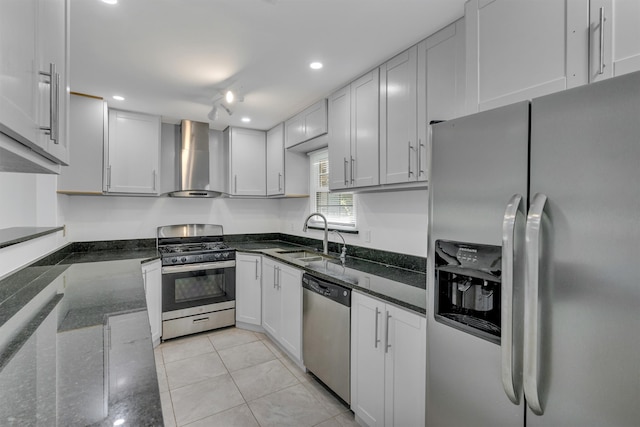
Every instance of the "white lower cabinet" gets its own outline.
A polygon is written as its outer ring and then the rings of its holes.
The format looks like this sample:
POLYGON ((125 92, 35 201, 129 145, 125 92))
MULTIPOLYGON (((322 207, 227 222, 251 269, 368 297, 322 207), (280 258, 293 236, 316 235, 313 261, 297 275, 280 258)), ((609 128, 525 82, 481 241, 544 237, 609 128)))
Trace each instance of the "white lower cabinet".
POLYGON ((262 321, 262 311, 261 307, 262 303, 261 291, 262 269, 262 257, 258 255, 245 254, 237 253, 236 258, 236 321, 248 324, 260 326, 262 321))
POLYGON ((262 266, 263 275, 262 286, 262 324, 265 330, 300 363, 302 356, 301 346, 302 340, 302 271, 284 264, 265 257, 262 266))
POLYGON ((142 269, 149 321, 151 330, 152 340, 154 347, 159 344, 162 333, 162 294, 161 288, 162 284, 161 271, 161 260, 154 260, 154 261, 142 264, 142 269))
POLYGON ((351 364, 351 408, 359 419, 370 427, 379 426, 425 426, 426 350, 426 318, 419 315, 353 291, 352 297, 351 364))

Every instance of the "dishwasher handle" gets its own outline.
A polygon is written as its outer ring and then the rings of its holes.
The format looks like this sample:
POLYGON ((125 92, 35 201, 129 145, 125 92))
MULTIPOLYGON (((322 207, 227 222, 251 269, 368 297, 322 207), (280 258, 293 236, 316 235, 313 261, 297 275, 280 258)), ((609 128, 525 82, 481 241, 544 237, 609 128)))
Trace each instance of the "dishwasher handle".
POLYGON ((351 307, 351 289, 345 287, 334 283, 329 282, 306 273, 302 277, 302 284, 303 288, 315 293, 323 296, 331 300, 341 304, 347 307, 351 307))

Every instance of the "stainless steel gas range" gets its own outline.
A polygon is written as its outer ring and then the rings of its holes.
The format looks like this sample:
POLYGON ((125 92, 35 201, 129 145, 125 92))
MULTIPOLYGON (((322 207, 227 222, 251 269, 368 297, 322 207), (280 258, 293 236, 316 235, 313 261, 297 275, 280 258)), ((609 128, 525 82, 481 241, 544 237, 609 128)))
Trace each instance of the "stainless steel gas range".
POLYGON ((163 340, 223 327, 235 324, 235 250, 229 248, 223 241, 223 229, 222 225, 206 224, 185 224, 157 227, 157 248, 161 255, 162 267, 162 317, 163 323, 162 336, 163 340))

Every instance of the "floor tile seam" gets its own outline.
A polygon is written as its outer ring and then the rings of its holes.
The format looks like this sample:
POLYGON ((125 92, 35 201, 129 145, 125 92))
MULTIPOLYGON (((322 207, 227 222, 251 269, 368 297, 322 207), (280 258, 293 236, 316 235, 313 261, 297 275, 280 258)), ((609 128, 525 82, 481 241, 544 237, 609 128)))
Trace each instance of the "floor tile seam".
POLYGON ((191 383, 182 385, 178 387, 172 388, 171 388, 170 384, 168 384, 169 390, 170 392, 179 390, 186 387, 193 386, 203 383, 207 381, 210 381, 225 375, 229 375, 232 379, 230 372, 228 370, 227 372, 210 377, 191 383))
POLYGON ((173 425, 177 426, 177 419, 175 414, 173 401, 173 397, 170 390, 168 388, 167 392, 168 394, 171 407, 170 406, 171 413, 173 416, 173 425))
POLYGON ((257 338, 255 339, 257 340, 245 342, 228 346, 228 347, 221 348, 219 349, 212 344, 213 345, 216 352, 217 352, 233 348, 243 345, 248 344, 255 342, 259 342, 263 341, 257 338))
POLYGON ((248 405, 246 401, 238 405, 224 409, 220 411, 210 414, 198 419, 190 421, 186 424, 179 424, 181 425, 175 424, 179 427, 188 427, 188 426, 205 419, 222 413, 239 407, 243 405, 248 405))
POLYGON ((191 356, 173 361, 168 362, 164 363, 165 372, 166 370, 167 364, 174 364, 178 362, 182 362, 191 359, 205 355, 207 355, 213 353, 221 360, 222 360, 218 352, 214 350, 213 352, 209 352, 201 353, 191 356))
POLYGON ((209 351, 200 353, 177 359, 168 361, 169 362, 165 361, 164 364, 166 367, 166 364, 171 363, 182 361, 188 359, 205 354, 213 353, 217 353, 218 352, 214 349, 211 351, 209 351))
MULTIPOLYGON (((311 378, 304 381, 301 381, 301 383, 306 390, 309 391, 318 402, 320 406, 326 410, 327 412, 331 413, 333 408, 324 398, 321 398, 316 395, 322 392, 317 392, 313 389, 312 380, 316 382, 319 381, 314 378, 311 378), (309 386, 314 390, 310 390, 305 386, 305 382, 309 384, 309 386)), ((336 416, 340 415, 350 410, 350 408, 344 406, 341 401, 336 399, 338 404, 342 407, 341 413, 334 415, 336 416)), ((319 388, 324 386, 318 383, 319 388)), ((332 398, 336 397, 332 395, 327 391, 332 398)))
MULTIPOLYGON (((301 382, 292 372, 291 374, 294 379, 297 383, 295 384, 290 384, 276 390, 274 390, 266 394, 257 397, 253 399, 249 400, 245 397, 232 374, 230 373, 232 379, 234 383, 238 389, 245 400, 246 403, 248 404, 255 401, 265 397, 283 390, 289 387, 301 384, 301 382)), ((244 369, 248 369, 264 364, 272 362, 275 360, 279 361, 284 368, 288 370, 284 364, 278 359, 273 359, 256 365, 238 370, 233 372, 238 372, 244 369)))

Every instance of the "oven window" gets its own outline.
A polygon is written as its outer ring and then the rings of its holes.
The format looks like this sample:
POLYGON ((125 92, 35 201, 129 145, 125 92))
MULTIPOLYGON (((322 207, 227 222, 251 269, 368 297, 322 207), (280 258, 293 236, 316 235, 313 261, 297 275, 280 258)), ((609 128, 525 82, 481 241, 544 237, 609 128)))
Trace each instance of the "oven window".
POLYGON ((211 275, 203 274, 202 275, 192 276, 181 278, 176 278, 174 283, 175 285, 175 303, 181 303, 207 299, 223 296, 225 295, 224 286, 224 274, 215 274, 211 275))

